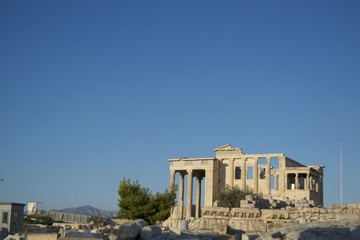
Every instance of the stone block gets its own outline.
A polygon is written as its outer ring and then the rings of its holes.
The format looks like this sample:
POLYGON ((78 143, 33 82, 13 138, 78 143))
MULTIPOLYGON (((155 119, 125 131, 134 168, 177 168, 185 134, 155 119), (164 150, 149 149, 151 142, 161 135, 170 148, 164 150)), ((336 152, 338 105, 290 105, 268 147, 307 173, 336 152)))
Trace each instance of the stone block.
POLYGON ((331 220, 335 219, 335 215, 337 214, 333 213, 328 213, 321 216, 324 218, 322 219, 327 220, 331 220))
POLYGON ((358 208, 358 204, 347 204, 347 208, 350 209, 357 209, 358 208))
MULTIPOLYGON (((25 236, 23 235, 17 234, 11 235, 11 234, 7 236, 4 240, 25 240, 25 236)), ((48 240, 49 239, 44 238, 40 239, 38 240, 48 240)), ((32 239, 35 240, 35 238, 32 239)), ((52 240, 50 238, 49 240, 52 240)), ((56 238, 54 239, 56 240, 56 238)))
POLYGON ((246 203, 248 204, 240 204, 240 208, 255 208, 255 204, 251 203, 246 203))
POLYGON ((338 207, 334 204, 329 204, 328 207, 328 209, 334 209, 338 207))
POLYGON ((270 232, 277 231, 280 229, 284 228, 287 224, 283 222, 268 222, 267 225, 266 231, 270 232))
POLYGON ((321 240, 333 239, 344 239, 350 235, 350 232, 348 228, 336 228, 326 227, 324 228, 318 228, 306 229, 308 230, 302 232, 301 235, 302 239, 317 239, 321 240))
POLYGON ((133 240, 137 239, 140 233, 140 229, 143 227, 148 225, 147 222, 141 219, 137 220, 136 220, 125 223, 120 226, 118 232, 117 231, 118 240, 133 240))
POLYGON ((148 240, 155 237, 160 236, 162 232, 160 227, 158 226, 144 226, 140 231, 140 236, 142 240, 148 240))
POLYGON ((327 213, 334 213, 334 211, 335 209, 328 208, 327 211, 327 213))
POLYGON ((301 216, 298 214, 291 214, 290 216, 289 214, 289 219, 297 219, 301 216))
POLYGON ((255 234, 260 236, 259 237, 255 239, 268 240, 274 240, 281 239, 282 235, 279 231, 275 232, 265 232, 257 233, 255 234))
POLYGON ((251 195, 246 195, 245 198, 245 200, 252 201, 253 201, 254 197, 251 195))
POLYGON ((233 208, 230 212, 230 217, 234 218, 251 219, 260 218, 261 214, 260 210, 256 208, 233 208))
POLYGON ((246 232, 263 232, 267 231, 267 225, 266 223, 262 221, 258 221, 249 219, 233 219, 229 221, 228 225, 228 229, 245 231, 246 232))
POLYGON ((229 208, 219 207, 203 207, 202 210, 202 214, 201 214, 203 218, 225 218, 229 217, 229 212, 230 212, 229 208))
POLYGON ((242 240, 254 240, 258 238, 259 236, 259 234, 255 233, 246 233, 242 235, 242 240))
POLYGON ((356 214, 344 213, 346 214, 336 214, 335 216, 336 220, 347 220, 347 221, 351 220, 355 220, 359 221, 360 219, 360 215, 356 214))
POLYGON ((305 206, 302 210, 302 212, 307 213, 312 213, 312 208, 306 207, 305 206))
POLYGON ((334 209, 334 213, 340 214, 338 213, 343 213, 343 209, 339 208, 341 209, 334 209))
POLYGON ((319 210, 320 214, 324 214, 328 212, 329 211, 325 208, 319 208, 319 210))
POLYGON ((318 208, 309 208, 311 209, 311 213, 313 213, 320 214, 320 210, 322 209, 318 208))
POLYGON ((338 206, 342 209, 347 209, 347 204, 341 204, 338 206))
POLYGON ((287 210, 275 209, 262 209, 261 212, 261 218, 266 220, 273 219, 288 219, 289 217, 289 212, 287 210))

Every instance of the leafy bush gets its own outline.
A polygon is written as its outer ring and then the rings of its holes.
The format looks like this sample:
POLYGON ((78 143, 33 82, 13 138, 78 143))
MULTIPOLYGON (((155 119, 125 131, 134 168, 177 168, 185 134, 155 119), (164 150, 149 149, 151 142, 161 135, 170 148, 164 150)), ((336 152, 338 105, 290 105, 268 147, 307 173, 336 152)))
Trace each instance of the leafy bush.
POLYGON ((52 225, 54 221, 50 216, 33 215, 29 215, 24 217, 24 223, 27 224, 41 224, 45 225, 50 226, 52 225))
POLYGON ((104 220, 102 216, 101 215, 97 215, 95 216, 91 216, 89 220, 91 220, 89 221, 94 223, 92 224, 96 227, 98 227, 102 225, 104 220))
POLYGON ((233 187, 226 186, 224 191, 221 191, 219 195, 218 206, 220 207, 224 207, 233 208, 240 207, 240 200, 244 200, 246 195, 256 195, 250 189, 246 188, 243 190, 239 188, 240 187, 236 185, 233 187))
POLYGON ((171 207, 175 204, 176 193, 174 188, 169 189, 171 190, 166 189, 163 193, 157 193, 153 195, 148 188, 141 187, 141 186, 138 180, 131 182, 130 179, 123 179, 120 183, 118 191, 119 199, 118 205, 119 207, 119 214, 126 218, 131 219, 143 219, 149 223, 154 225, 158 221, 163 221, 167 219, 170 215, 170 211, 171 207))

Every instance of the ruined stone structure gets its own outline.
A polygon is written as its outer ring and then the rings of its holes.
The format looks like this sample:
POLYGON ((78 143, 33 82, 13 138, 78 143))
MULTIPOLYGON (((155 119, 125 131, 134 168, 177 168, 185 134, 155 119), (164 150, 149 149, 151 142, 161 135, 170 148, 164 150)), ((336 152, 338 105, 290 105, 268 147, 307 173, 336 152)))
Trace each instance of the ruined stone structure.
POLYGON ((204 207, 202 210, 203 215, 201 219, 193 219, 188 221, 189 229, 196 230, 196 231, 205 229, 224 234, 230 231, 228 229, 239 230, 246 232, 270 232, 288 226, 314 222, 329 222, 333 221, 338 223, 342 221, 352 222, 358 225, 360 224, 360 204, 349 204, 333 205, 333 204, 326 208, 311 207, 309 206, 288 207, 280 209, 237 208, 232 208, 234 209, 215 207, 204 207))
POLYGON ((243 189, 248 188, 259 194, 275 199, 311 200, 317 206, 323 206, 323 170, 324 166, 306 166, 289 158, 282 153, 256 154, 244 154, 241 148, 234 148, 230 145, 225 145, 215 149, 215 158, 187 158, 169 159, 170 169, 170 185, 175 185, 178 176, 178 200, 179 206, 176 213, 178 219, 193 217, 197 219, 201 217, 201 199, 203 198, 203 207, 215 207, 219 194, 227 185, 231 187, 236 185, 243 189), (193 204, 193 178, 196 177, 196 195, 195 204, 193 204), (186 202, 184 198, 185 184, 185 177, 187 177, 186 196, 186 202), (204 186, 203 197, 201 188, 202 184, 204 186), (204 180, 204 184, 200 183, 204 180))

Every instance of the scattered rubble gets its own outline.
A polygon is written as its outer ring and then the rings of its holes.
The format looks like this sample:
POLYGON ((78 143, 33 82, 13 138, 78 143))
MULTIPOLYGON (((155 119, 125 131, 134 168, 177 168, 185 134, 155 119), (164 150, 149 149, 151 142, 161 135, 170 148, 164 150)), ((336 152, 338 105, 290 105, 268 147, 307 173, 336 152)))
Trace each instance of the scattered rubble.
POLYGON ((25 234, 9 235, 5 238, 0 239, 13 240, 134 240, 138 239, 147 240, 178 240, 182 239, 189 240, 236 240, 240 239, 255 240, 269 240, 328 239, 342 239, 349 240, 360 239, 360 204, 346 204, 336 205, 332 204, 325 208, 316 207, 312 201, 303 200, 291 201, 286 199, 282 201, 269 198, 263 198, 247 196, 245 200, 241 200, 241 207, 232 209, 217 207, 203 207, 201 219, 190 218, 184 219, 170 218, 159 226, 150 225, 142 219, 130 221, 108 221, 96 228, 91 225, 72 224, 66 223, 62 225, 52 226, 27 225, 25 234))
POLYGON ((142 219, 137 220, 131 221, 130 221, 121 225, 117 233, 118 240, 136 240, 140 234, 140 230, 144 227, 148 225, 148 223, 142 219))

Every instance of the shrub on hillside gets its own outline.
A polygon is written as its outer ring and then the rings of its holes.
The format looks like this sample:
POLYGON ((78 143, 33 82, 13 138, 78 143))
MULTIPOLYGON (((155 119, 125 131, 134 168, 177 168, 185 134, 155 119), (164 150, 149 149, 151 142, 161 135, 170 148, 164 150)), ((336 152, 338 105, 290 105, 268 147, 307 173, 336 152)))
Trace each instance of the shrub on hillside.
POLYGON ((29 215, 24 217, 24 223, 27 224, 41 224, 45 225, 50 226, 52 225, 54 221, 50 216, 33 215, 29 215))
POLYGON ((158 221, 164 221, 170 216, 170 212, 171 208, 175 203, 176 194, 174 188, 169 189, 171 190, 166 189, 163 193, 157 193, 153 195, 148 188, 141 187, 141 186, 138 180, 131 182, 130 179, 123 179, 120 183, 118 191, 119 199, 118 205, 119 207, 119 215, 121 215, 125 218, 132 219, 143 219, 149 223, 154 225, 158 221))
POLYGON ((246 195, 251 195, 255 196, 257 194, 254 194, 251 190, 247 188, 243 189, 240 189, 239 186, 234 186, 232 187, 226 186, 224 191, 221 191, 219 195, 218 206, 220 207, 224 207, 233 208, 240 207, 240 200, 244 200, 246 195))

